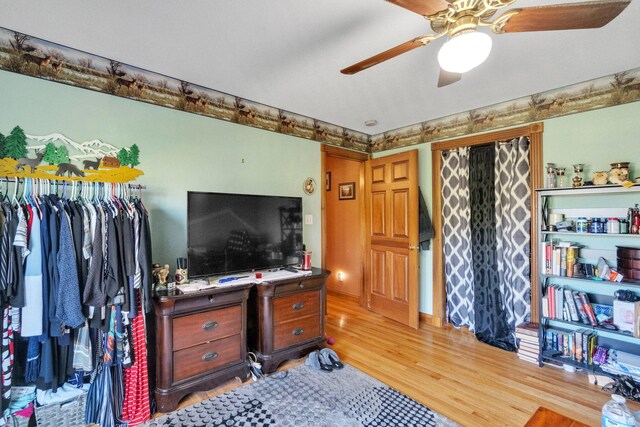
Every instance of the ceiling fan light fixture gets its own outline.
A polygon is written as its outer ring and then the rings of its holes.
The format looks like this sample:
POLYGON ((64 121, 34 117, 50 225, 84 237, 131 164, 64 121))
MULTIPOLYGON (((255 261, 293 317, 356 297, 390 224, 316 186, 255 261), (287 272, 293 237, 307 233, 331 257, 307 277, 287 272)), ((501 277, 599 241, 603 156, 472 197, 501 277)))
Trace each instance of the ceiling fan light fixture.
POLYGON ((440 49, 438 55, 438 60, 441 68, 446 71, 457 73, 464 73, 474 68, 484 62, 490 54, 492 43, 491 37, 487 34, 471 29, 458 32, 449 39, 440 49))

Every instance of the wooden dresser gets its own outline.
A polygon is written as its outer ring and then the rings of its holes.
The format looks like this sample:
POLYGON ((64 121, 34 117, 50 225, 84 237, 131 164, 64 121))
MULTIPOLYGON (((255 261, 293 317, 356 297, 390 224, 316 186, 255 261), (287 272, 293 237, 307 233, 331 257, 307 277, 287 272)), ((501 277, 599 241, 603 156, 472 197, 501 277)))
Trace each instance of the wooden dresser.
POLYGON ((266 373, 272 372, 285 360, 303 357, 314 349, 322 348, 325 342, 324 331, 324 322, 326 306, 326 281, 329 271, 314 268, 310 276, 287 279, 256 285, 251 289, 249 301, 248 346, 262 364, 262 370, 266 373))
POLYGON ((178 403, 187 393, 209 390, 232 378, 237 377, 244 381, 249 375, 246 359, 246 338, 247 300, 251 284, 213 289, 183 295, 177 290, 157 292, 154 298, 156 337, 156 375, 155 396, 159 412, 167 412, 175 410, 178 403))

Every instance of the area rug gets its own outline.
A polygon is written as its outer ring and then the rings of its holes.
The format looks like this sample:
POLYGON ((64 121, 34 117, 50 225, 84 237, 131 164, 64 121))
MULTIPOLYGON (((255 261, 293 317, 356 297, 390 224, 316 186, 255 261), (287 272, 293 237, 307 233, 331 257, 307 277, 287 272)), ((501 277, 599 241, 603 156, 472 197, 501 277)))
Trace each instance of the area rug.
POLYGON ((261 380, 194 405, 149 421, 146 426, 184 426, 188 427, 211 426, 289 426, 293 427, 344 426, 458 426, 456 424, 396 390, 348 365, 341 369, 329 373, 318 371, 303 364, 283 372, 278 372, 272 377, 261 380))

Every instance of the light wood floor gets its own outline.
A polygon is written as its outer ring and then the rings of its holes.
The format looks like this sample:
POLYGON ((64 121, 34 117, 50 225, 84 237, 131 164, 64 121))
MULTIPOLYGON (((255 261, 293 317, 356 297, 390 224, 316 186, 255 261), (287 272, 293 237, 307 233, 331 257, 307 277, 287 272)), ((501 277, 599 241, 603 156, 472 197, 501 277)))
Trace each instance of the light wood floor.
MULTIPOLYGON (((589 425, 600 426, 601 406, 610 398, 596 386, 588 384, 586 375, 581 373, 567 373, 560 369, 549 367, 540 368, 533 364, 519 360, 516 355, 484 344, 467 332, 448 327, 444 328, 425 327, 416 331, 362 309, 353 298, 329 294, 327 304, 326 334, 335 338, 334 349, 344 361, 461 424, 465 426, 523 426, 539 406, 544 406, 589 425)), ((232 381, 210 392, 194 393, 182 401, 181 408, 242 385, 237 381, 232 381)), ((289 361, 280 368, 286 369, 303 361, 289 361)), ((640 410, 640 403, 628 403, 632 411, 640 410)))

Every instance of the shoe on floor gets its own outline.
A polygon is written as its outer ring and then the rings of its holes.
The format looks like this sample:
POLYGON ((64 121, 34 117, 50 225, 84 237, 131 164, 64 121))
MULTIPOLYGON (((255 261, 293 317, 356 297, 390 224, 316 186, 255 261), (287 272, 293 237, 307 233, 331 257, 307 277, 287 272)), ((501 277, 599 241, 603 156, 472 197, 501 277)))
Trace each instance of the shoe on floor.
POLYGON ((316 370, 320 370, 320 363, 318 359, 318 351, 314 351, 310 353, 309 353, 306 360, 305 361, 305 365, 306 365, 316 370))
POLYGON ((342 369, 345 365, 340 361, 336 352, 329 348, 325 348, 319 351, 322 361, 330 366, 335 369, 342 369))

